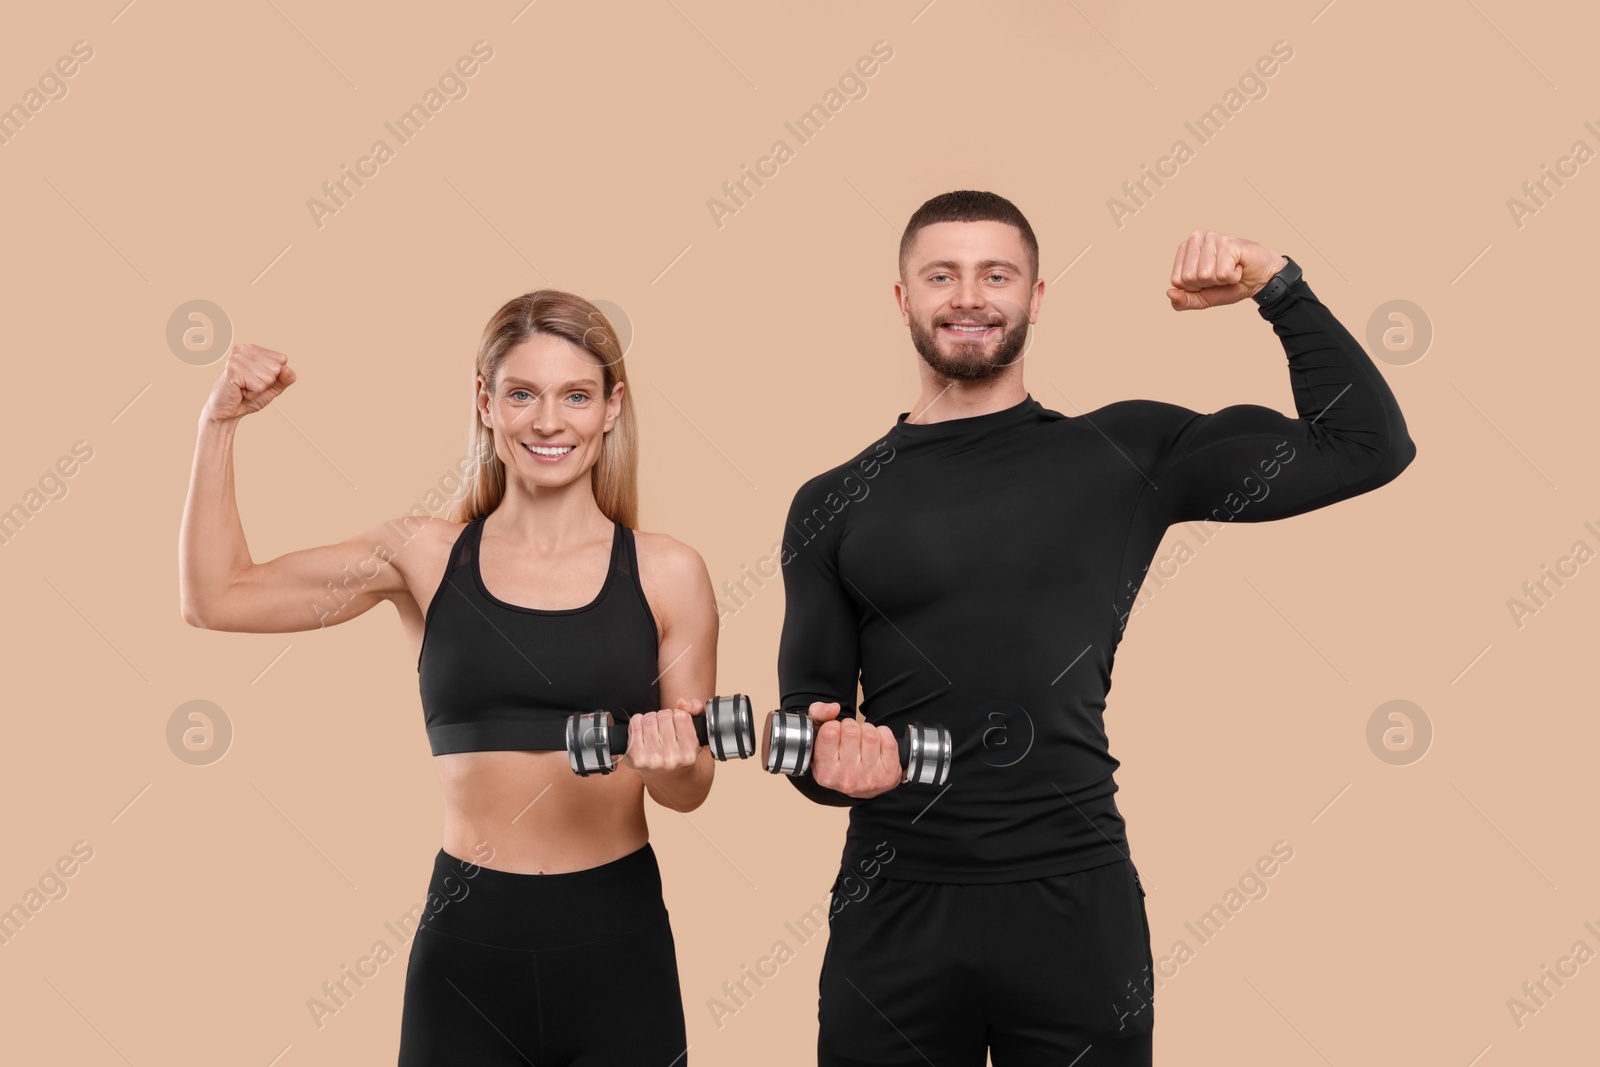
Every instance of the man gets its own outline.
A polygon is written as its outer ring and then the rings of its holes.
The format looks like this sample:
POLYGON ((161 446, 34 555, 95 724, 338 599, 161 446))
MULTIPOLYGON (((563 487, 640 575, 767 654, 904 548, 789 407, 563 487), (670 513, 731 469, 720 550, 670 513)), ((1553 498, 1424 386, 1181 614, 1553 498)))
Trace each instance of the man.
POLYGON ((1298 418, 1246 403, 1205 414, 1156 400, 1124 400, 1072 418, 1041 406, 1024 388, 1022 351, 1044 295, 1034 232, 1014 204, 992 193, 957 191, 932 198, 914 213, 902 238, 895 296, 919 357, 920 399, 875 445, 801 486, 788 513, 782 569, 787 601, 778 662, 783 707, 806 709, 819 729, 808 775, 790 780, 814 802, 852 807, 836 892, 847 886, 850 906, 834 909, 820 981, 818 1064, 931 1064, 1009 1067, 1150 1064, 1154 1013, 1151 942, 1142 889, 1128 848, 1102 719, 1115 651, 1148 563, 1169 525, 1190 520, 1257 522, 1300 514, 1376 488, 1394 479, 1416 455, 1394 397, 1364 351, 1299 277, 1299 265, 1251 241, 1198 230, 1178 247, 1167 296, 1177 311, 1224 306, 1252 297, 1284 346, 1298 418), (948 785, 902 785, 896 740, 911 721, 948 726, 956 745, 948 785), (865 723, 855 717, 858 672, 865 723))

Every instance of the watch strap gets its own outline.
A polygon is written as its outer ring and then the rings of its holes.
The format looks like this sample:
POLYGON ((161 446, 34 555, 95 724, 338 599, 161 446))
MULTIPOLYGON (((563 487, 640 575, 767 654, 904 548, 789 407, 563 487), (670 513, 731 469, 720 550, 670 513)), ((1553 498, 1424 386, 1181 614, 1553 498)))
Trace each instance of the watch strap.
POLYGON ((1258 305, 1263 307, 1280 299, 1303 274, 1301 266, 1285 254, 1286 266, 1278 272, 1252 297, 1258 305))

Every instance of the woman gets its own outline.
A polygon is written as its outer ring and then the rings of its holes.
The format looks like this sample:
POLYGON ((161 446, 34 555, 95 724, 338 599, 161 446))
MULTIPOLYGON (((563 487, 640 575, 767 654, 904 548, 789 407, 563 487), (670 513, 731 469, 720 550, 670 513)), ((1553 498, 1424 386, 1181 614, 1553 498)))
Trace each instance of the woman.
POLYGON ((569 293, 543 289, 508 301, 488 322, 478 349, 468 488, 449 518, 403 516, 344 541, 256 563, 250 559, 232 488, 232 441, 240 418, 260 410, 297 379, 283 355, 252 345, 235 346, 205 405, 179 542, 182 617, 195 627, 244 632, 289 632, 345 622, 383 601, 393 602, 417 659, 428 736, 444 791, 445 829, 429 886, 429 907, 411 947, 402 1014, 399 1064, 684 1064, 687 1043, 673 941, 645 816, 643 794, 678 812, 696 809, 709 793, 714 767, 692 726, 714 688, 717 618, 711 581, 699 553, 665 534, 636 532, 636 430, 621 352, 610 323, 590 302, 569 293), (601 709, 628 723, 627 752, 613 774, 578 777, 561 751, 534 745, 571 712, 601 709))

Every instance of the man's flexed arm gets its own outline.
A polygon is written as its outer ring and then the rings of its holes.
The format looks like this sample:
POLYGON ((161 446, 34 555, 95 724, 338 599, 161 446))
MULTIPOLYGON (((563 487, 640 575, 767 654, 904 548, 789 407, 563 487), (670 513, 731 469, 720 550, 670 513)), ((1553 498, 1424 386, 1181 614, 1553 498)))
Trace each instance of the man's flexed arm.
MULTIPOLYGON (((1209 518, 1254 522, 1288 517, 1375 489, 1395 478, 1417 455, 1394 395, 1366 352, 1301 279, 1257 312, 1272 325, 1286 352, 1297 418, 1260 405, 1237 404, 1204 415, 1173 405, 1161 405, 1164 426, 1149 475, 1172 522, 1209 518)), ((1174 310, 1196 310, 1227 305, 1255 295, 1289 260, 1254 242, 1209 231, 1197 231, 1178 247, 1167 294, 1174 310)))

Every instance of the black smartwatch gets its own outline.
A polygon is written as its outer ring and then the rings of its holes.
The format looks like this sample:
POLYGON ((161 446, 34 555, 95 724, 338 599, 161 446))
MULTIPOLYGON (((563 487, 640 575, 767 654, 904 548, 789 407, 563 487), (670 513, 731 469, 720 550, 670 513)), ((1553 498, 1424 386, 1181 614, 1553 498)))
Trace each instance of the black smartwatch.
POLYGON ((1252 297, 1260 307, 1275 301, 1285 294, 1292 285, 1302 277, 1302 268, 1293 259, 1285 255, 1286 266, 1277 273, 1252 297))

